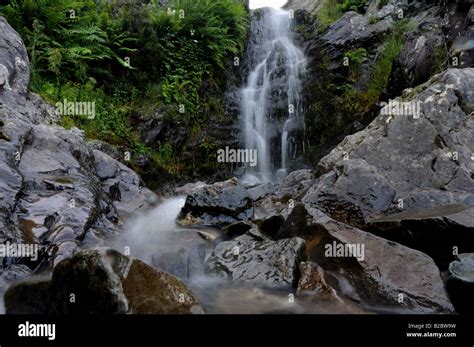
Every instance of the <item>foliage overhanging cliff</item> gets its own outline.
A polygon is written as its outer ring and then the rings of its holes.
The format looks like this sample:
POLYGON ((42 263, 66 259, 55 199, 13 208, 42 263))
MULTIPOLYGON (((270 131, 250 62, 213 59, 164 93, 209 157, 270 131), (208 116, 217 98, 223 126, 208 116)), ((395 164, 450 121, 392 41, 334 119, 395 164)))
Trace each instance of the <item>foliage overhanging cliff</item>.
POLYGON ((84 1, 64 0, 56 1, 40 0, 36 1, 13 1, 9 4, 0 6, 0 12, 19 33, 25 42, 32 67, 31 89, 53 104, 62 100, 95 102, 97 110, 95 119, 66 115, 62 115, 62 125, 68 128, 76 126, 84 130, 89 138, 104 140, 134 153, 130 164, 146 178, 152 178, 156 173, 189 174, 195 170, 209 173, 209 169, 215 169, 216 161, 209 154, 213 147, 213 139, 200 136, 202 127, 209 127, 210 117, 218 114, 221 118, 224 109, 222 95, 226 87, 225 70, 229 63, 243 51, 248 29, 248 12, 244 1, 224 0, 200 1, 186 0, 133 2, 123 1, 84 1), (161 127, 162 134, 148 132, 161 127))

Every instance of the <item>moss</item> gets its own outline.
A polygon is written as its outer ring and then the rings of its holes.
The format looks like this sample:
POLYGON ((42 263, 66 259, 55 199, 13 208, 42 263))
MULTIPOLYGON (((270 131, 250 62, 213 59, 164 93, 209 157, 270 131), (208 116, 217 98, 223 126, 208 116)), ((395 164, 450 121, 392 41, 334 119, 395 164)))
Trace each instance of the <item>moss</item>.
POLYGON ((380 48, 380 53, 379 57, 371 71, 371 76, 364 90, 358 90, 354 88, 349 88, 343 94, 340 100, 341 108, 350 114, 354 114, 358 116, 357 118, 362 119, 364 114, 368 112, 374 107, 388 83, 392 68, 393 62, 400 53, 404 45, 405 39, 405 33, 408 27, 409 22, 404 20, 395 24, 394 30, 390 36, 385 39, 380 48))
POLYGON ((434 65, 433 69, 432 74, 436 74, 441 72, 447 67, 449 59, 449 54, 447 48, 445 44, 443 44, 443 45, 436 48, 433 53, 434 59, 434 65))
POLYGON ((374 16, 370 16, 368 22, 370 25, 377 24, 375 23, 379 22, 380 18, 379 20, 378 18, 374 16))

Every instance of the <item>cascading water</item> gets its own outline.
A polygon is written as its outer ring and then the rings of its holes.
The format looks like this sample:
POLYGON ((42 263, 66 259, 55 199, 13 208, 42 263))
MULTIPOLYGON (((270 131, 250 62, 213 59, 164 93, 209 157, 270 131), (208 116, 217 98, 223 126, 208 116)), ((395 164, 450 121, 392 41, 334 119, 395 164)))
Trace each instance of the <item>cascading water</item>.
POLYGON ((301 77, 305 69, 306 61, 304 54, 293 42, 291 31, 291 13, 282 9, 266 8, 260 10, 254 21, 261 21, 260 30, 254 30, 256 35, 250 48, 253 56, 248 63, 251 69, 245 86, 241 92, 241 112, 244 123, 245 139, 245 148, 250 149, 257 149, 258 159, 256 168, 249 168, 248 173, 257 176, 260 181, 272 181, 275 175, 280 176, 286 175, 289 155, 291 131, 302 122, 298 122, 302 112, 302 88, 301 77), (277 147, 272 149, 272 143, 276 137, 277 147))

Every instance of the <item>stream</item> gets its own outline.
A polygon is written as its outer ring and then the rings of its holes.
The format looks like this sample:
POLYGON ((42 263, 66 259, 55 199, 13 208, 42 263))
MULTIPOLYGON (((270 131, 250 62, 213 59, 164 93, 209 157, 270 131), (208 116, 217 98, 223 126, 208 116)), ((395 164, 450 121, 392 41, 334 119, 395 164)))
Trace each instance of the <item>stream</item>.
MULTIPOLYGON (((287 174, 289 158, 296 156, 296 139, 292 131, 302 125, 302 84, 301 79, 306 63, 306 59, 301 49, 293 43, 292 37, 290 12, 274 8, 259 9, 259 14, 252 14, 252 42, 247 49, 247 64, 249 73, 245 84, 241 90, 241 118, 243 122, 245 148, 258 150, 258 162, 255 168, 250 167, 245 175, 240 179, 241 183, 254 185, 258 183, 281 181, 287 174), (283 100, 283 104, 274 105, 275 99, 283 100)), ((177 196, 166 200, 152 210, 136 214, 126 223, 124 239, 115 247, 122 251, 129 249, 131 255, 178 277, 191 287, 208 313, 341 313, 348 312, 348 307, 323 300, 295 298, 294 287, 283 290, 269 290, 232 282, 204 274, 204 263, 215 247, 216 243, 224 239, 222 231, 216 228, 187 228, 177 225, 175 221, 185 202, 185 196, 177 196)))

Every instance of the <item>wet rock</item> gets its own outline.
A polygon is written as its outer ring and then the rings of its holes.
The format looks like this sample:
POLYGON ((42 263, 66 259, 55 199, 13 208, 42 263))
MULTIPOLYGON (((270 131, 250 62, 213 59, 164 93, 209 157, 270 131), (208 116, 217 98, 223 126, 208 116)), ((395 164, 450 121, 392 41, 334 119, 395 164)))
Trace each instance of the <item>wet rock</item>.
POLYGON ((130 309, 132 313, 141 314, 198 314, 204 312, 197 299, 190 289, 185 286, 182 282, 175 277, 166 273, 153 268, 138 260, 134 260, 131 265, 128 274, 122 282, 124 293, 128 300, 130 309))
POLYGON ((284 224, 285 220, 283 216, 281 215, 271 215, 261 220, 255 220, 253 221, 260 229, 264 233, 270 236, 270 237, 275 238, 282 225, 284 224))
POLYGON ((320 211, 306 206, 307 212, 302 223, 295 224, 295 228, 304 228, 292 234, 304 235, 307 242, 307 249, 310 259, 314 261, 326 271, 330 272, 334 283, 332 287, 345 296, 369 306, 379 306, 390 307, 396 310, 414 312, 450 312, 454 311, 446 292, 438 269, 432 259, 425 254, 352 227, 334 220, 320 211), (352 292, 346 288, 355 288, 352 292), (309 220, 308 214, 314 219, 309 220))
POLYGON ((178 223, 185 225, 194 225, 198 224, 205 225, 223 225, 232 223, 238 221, 250 220, 253 216, 253 204, 245 188, 234 178, 227 181, 217 183, 196 188, 192 193, 187 196, 185 204, 178 217, 178 223))
POLYGON ((474 150, 474 120, 470 115, 474 108, 474 95, 470 86, 474 81, 474 69, 449 69, 432 80, 411 96, 405 98, 404 102, 410 101, 414 105, 419 105, 418 117, 415 109, 400 114, 386 115, 384 109, 366 129, 348 137, 319 162, 317 172, 320 176, 302 200, 320 209, 336 219, 361 228, 367 224, 368 219, 382 215, 388 215, 404 211, 420 210, 458 204, 474 207, 474 188, 472 174, 472 154, 474 150))
POLYGON ((277 241, 256 241, 252 240, 232 241, 228 241, 219 243, 212 254, 206 262, 205 272, 234 281, 255 285, 262 287, 277 288, 288 288, 296 284, 298 277, 298 263, 304 259, 304 255, 305 243, 303 239, 296 238, 277 241))
POLYGON ((275 187, 274 193, 259 200, 255 203, 256 217, 262 219, 273 214, 281 214, 285 219, 288 214, 291 203, 301 199, 314 182, 312 170, 305 169, 294 171, 284 178, 281 184, 275 187))
POLYGON ((376 168, 370 165, 364 159, 353 159, 338 162, 331 172, 323 176, 311 187, 302 201, 319 207, 334 218, 361 228, 365 228, 366 220, 375 211, 379 211, 388 207, 394 200, 396 193, 389 182, 384 176, 380 174, 376 168))
POLYGON ((149 208, 158 202, 158 198, 156 194, 144 186, 143 182, 137 173, 108 155, 98 150, 93 150, 94 161, 97 174, 102 182, 102 190, 107 193, 114 202, 114 205, 119 213, 119 217, 123 218, 139 209, 144 209, 149 208))
POLYGON ((442 28, 442 19, 437 14, 437 8, 433 7, 419 14, 412 19, 418 23, 420 23, 417 29, 407 34, 404 47, 395 61, 393 66, 389 83, 389 93, 394 96, 400 95, 403 90, 410 87, 414 87, 429 80, 435 73, 439 73, 447 63, 448 59, 447 43, 445 40, 442 28))
POLYGON ((29 281, 16 284, 10 287, 5 295, 5 305, 7 313, 20 314, 121 314, 125 313, 148 314, 172 313, 177 314, 188 313, 201 313, 202 309, 193 294, 181 281, 166 273, 153 268, 138 260, 124 256, 114 250, 102 248, 82 251, 58 264, 54 269, 51 280, 29 281))
POLYGON ((474 290, 474 253, 470 253, 468 254, 461 254, 458 256, 459 260, 453 261, 449 266, 449 277, 447 285, 448 292, 457 312, 474 312, 474 304, 472 297, 474 290))
POLYGON ((331 301, 338 302, 342 303, 343 301, 339 296, 335 290, 328 284, 325 278, 324 270, 314 262, 302 262, 299 266, 301 276, 298 283, 297 292, 298 295, 302 295, 310 293, 312 294, 316 294, 320 297, 331 301))
POLYGON ((21 258, 15 261, 33 269, 40 265, 44 268, 50 268, 66 257, 70 256, 87 244, 88 247, 100 244, 117 236, 119 220, 118 211, 129 211, 145 206, 143 202, 152 196, 151 192, 143 188, 137 175, 129 169, 98 151, 93 152, 82 131, 76 128, 68 130, 54 124, 59 120, 59 113, 37 95, 27 92, 29 77, 29 65, 25 47, 19 35, 0 16, 0 52, 1 64, 6 70, 8 87, 0 90, 0 194, 0 242, 25 243, 38 243, 40 256, 36 263, 28 263, 21 258), (114 195, 110 193, 110 186, 116 187, 114 195))
POLYGON ((442 270, 447 269, 449 264, 454 260, 454 250, 458 250, 458 252, 474 252, 474 208, 470 208, 464 205, 448 205, 450 204, 441 207, 419 210, 402 212, 374 219, 371 222, 368 230, 377 235, 421 251, 431 256, 442 270))
POLYGON ((258 200, 273 192, 275 187, 274 188, 274 184, 270 183, 265 183, 252 188, 248 189, 248 193, 251 199, 254 201, 258 200))

